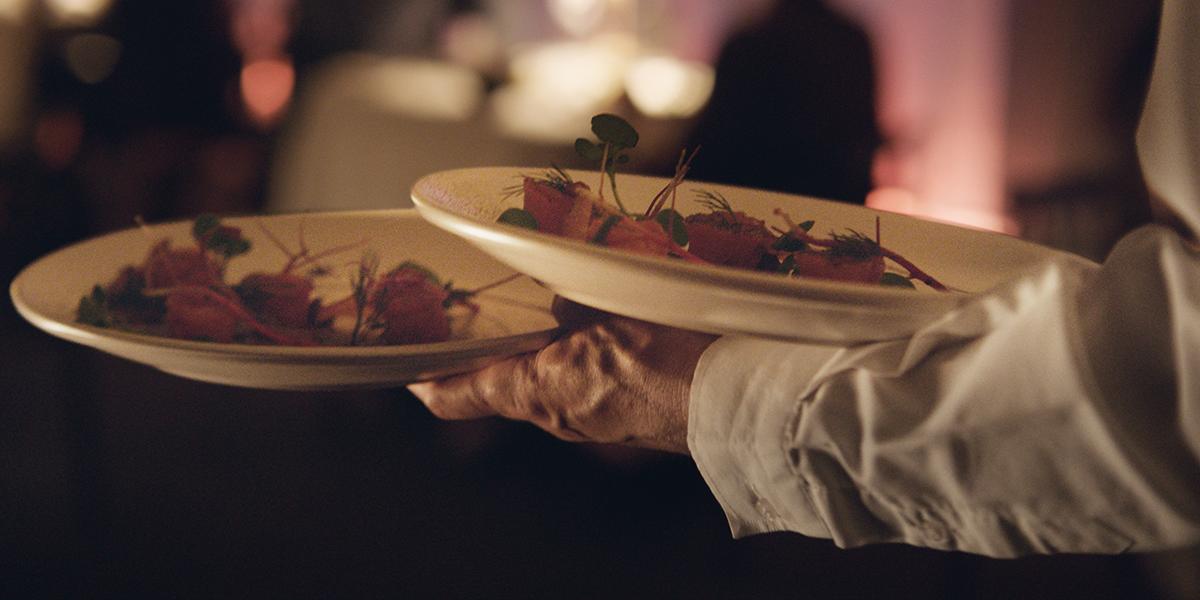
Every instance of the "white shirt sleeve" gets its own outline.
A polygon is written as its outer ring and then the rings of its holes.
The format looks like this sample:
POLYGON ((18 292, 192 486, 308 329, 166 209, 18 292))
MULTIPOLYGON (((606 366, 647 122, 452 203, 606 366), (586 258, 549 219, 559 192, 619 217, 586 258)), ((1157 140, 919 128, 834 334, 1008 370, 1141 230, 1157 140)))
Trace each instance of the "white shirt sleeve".
POLYGON ((698 467, 726 512, 735 536, 783 529, 832 539, 842 547, 891 541, 1005 557, 1038 552, 1115 552, 1173 547, 1200 541, 1200 255, 1168 229, 1150 226, 1124 239, 1101 269, 1056 262, 957 311, 907 340, 842 349, 729 337, 719 340, 706 352, 697 368, 690 407, 689 444, 698 467))
MULTIPOLYGON (((719 339, 702 357, 695 374, 690 405, 689 446, 701 472, 724 509, 735 536, 780 530, 831 538, 842 547, 891 541, 998 556, 1045 552, 1115 552, 1175 547, 1200 542, 1200 252, 1169 229, 1152 225, 1126 236, 1099 269, 1068 261, 1049 263, 953 312, 908 339, 841 349, 731 337, 719 339)), ((1139 154, 1148 183, 1193 231, 1200 231, 1200 112, 1194 100, 1200 92, 1200 1, 1165 0, 1155 67, 1138 137, 1139 154)))

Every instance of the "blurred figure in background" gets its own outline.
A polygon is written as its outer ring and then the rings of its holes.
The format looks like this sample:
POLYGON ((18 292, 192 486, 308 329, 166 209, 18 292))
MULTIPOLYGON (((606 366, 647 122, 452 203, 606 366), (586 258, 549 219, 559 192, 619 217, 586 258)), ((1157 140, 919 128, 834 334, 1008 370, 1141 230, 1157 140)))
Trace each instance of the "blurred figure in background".
POLYGON ((873 186, 870 174, 872 157, 881 142, 875 119, 875 76, 870 45, 862 29, 830 10, 823 0, 797 0, 773 3, 773 9, 733 36, 724 46, 716 63, 716 83, 709 103, 691 130, 689 145, 702 147, 689 176, 696 180, 720 182, 860 203, 873 186))

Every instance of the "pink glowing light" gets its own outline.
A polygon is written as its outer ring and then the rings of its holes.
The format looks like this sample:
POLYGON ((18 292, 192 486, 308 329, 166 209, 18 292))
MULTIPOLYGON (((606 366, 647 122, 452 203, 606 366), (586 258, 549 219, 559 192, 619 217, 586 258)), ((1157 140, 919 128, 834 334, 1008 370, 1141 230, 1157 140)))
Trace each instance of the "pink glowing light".
POLYGON ((288 105, 294 90, 295 74, 291 61, 284 58, 254 60, 246 64, 241 71, 240 82, 242 100, 248 114, 253 121, 264 126, 275 123, 288 105))
POLYGON ((1015 234, 1009 215, 1004 163, 1007 80, 1007 2, 961 2, 957 0, 835 0, 836 4, 864 25, 873 44, 879 72, 877 116, 887 142, 876 157, 873 172, 876 191, 867 198, 868 206, 1015 234))

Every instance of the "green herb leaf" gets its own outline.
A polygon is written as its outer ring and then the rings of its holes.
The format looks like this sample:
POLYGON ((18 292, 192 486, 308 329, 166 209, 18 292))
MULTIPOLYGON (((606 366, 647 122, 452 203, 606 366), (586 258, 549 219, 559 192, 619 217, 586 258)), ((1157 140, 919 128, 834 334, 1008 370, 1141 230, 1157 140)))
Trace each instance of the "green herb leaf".
POLYGON ((832 233, 833 244, 827 250, 830 257, 839 257, 857 260, 864 260, 881 255, 880 247, 874 240, 854 230, 849 230, 847 234, 832 233))
POLYGON ((620 221, 622 217, 617 215, 611 215, 601 225, 591 242, 598 245, 605 245, 607 237, 613 227, 620 221))
POLYGON ((498 217, 497 222, 504 223, 537 231, 539 229, 539 225, 535 217, 529 212, 520 208, 513 207, 506 210, 498 217))
POLYGON ((695 195, 698 203, 707 208, 712 212, 726 212, 732 215, 734 211, 731 204, 725 196, 719 192, 714 190, 696 190, 695 195))
POLYGON ((783 235, 775 240, 772 245, 772 249, 787 252, 797 252, 807 250, 808 246, 804 240, 788 235, 783 235))
POLYGON ((194 236, 198 239, 203 239, 214 231, 220 225, 220 221, 218 217, 212 214, 200 214, 194 221, 192 231, 194 236))
POLYGON ((881 284, 885 285, 915 289, 915 286, 910 279, 897 273, 885 272, 882 276, 880 282, 881 284))
POLYGON ((373 324, 367 321, 367 311, 370 300, 368 296, 373 283, 379 264, 378 256, 373 252, 369 250, 361 256, 357 273, 353 274, 351 278, 355 308, 355 321, 352 329, 349 345, 355 346, 360 344, 364 328, 371 329, 373 324))
POLYGON ((659 211, 654 218, 671 237, 674 242, 680 246, 687 246, 689 238, 688 233, 684 219, 682 215, 673 209, 666 208, 659 211))
POLYGON ((816 222, 812 220, 808 220, 798 224, 798 227, 807 232, 811 230, 816 222))
POLYGON ((248 252, 251 246, 250 242, 241 236, 240 230, 234 227, 223 226, 219 218, 211 214, 202 214, 195 219, 192 230, 194 238, 203 244, 205 248, 222 255, 227 259, 248 252))
POLYGON ((639 136, 633 126, 619 116, 613 114, 603 113, 594 116, 591 121, 591 129, 601 141, 619 148, 635 148, 639 140, 639 136))
POLYGON ((796 268, 794 256, 789 255, 778 264, 777 272, 791 275, 795 268, 796 268))
POLYGON ((583 138, 577 138, 575 142, 575 150, 578 155, 587 160, 598 161, 602 159, 604 154, 604 145, 595 143, 583 138))
POLYGON ((602 173, 607 174, 611 183, 613 198, 622 214, 629 214, 620 198, 617 188, 616 175, 616 166, 630 163, 630 158, 624 151, 635 147, 639 139, 638 133, 627 121, 614 114, 603 113, 592 116, 591 125, 592 130, 599 140, 599 144, 579 137, 575 142, 575 151, 584 159, 601 161, 599 169, 602 173))
POLYGON ((99 327, 110 327, 112 323, 111 315, 109 314, 107 298, 103 289, 98 285, 93 287, 91 294, 81 297, 77 310, 76 320, 83 324, 99 327))

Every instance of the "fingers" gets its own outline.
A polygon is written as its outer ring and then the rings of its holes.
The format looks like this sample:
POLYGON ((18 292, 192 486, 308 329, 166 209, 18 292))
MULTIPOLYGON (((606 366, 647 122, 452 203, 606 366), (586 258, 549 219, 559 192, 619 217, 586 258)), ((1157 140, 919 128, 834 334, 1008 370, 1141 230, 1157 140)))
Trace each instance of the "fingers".
POLYGON ((486 417, 496 413, 486 403, 482 403, 472 394, 466 394, 462 392, 464 384, 460 381, 464 377, 455 377, 439 381, 412 384, 407 387, 436 417, 446 420, 460 420, 486 417))
POLYGON ((471 419, 503 414, 502 409, 512 402, 514 391, 519 384, 517 374, 526 372, 529 355, 504 360, 474 372, 448 377, 441 380, 412 384, 407 387, 434 415, 442 419, 453 420, 471 419))
POLYGON ((562 336, 540 351, 504 360, 481 370, 433 382, 410 385, 409 389, 437 416, 443 419, 470 419, 494 415, 529 422, 564 440, 628 444, 686 453, 687 400, 695 363, 714 336, 660 326, 595 310, 558 297, 553 312, 566 327, 562 336))

